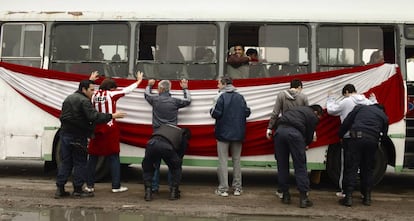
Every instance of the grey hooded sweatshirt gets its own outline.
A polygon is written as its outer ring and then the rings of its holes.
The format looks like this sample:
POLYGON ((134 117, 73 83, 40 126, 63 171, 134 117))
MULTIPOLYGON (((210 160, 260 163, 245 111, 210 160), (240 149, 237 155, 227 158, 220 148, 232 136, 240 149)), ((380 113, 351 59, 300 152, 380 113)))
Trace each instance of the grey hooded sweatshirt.
POLYGON ((279 116, 291 108, 297 106, 307 106, 309 105, 307 96, 299 91, 295 88, 290 88, 292 89, 285 90, 279 93, 277 96, 270 119, 267 129, 274 129, 276 122, 279 117, 279 116))

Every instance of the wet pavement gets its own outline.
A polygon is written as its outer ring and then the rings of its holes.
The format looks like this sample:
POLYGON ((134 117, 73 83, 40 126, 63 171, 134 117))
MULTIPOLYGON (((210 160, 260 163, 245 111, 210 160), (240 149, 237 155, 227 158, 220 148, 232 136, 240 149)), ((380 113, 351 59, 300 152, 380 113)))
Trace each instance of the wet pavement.
POLYGON ((73 209, 56 208, 41 210, 8 210, 0 208, 0 221, 249 221, 253 220, 258 221, 311 221, 309 220, 328 221, 335 219, 331 219, 302 217, 292 217, 282 216, 278 217, 274 216, 252 216, 230 215, 226 217, 218 218, 177 216, 154 214, 145 214, 121 212, 107 212, 99 210, 77 208, 73 209))

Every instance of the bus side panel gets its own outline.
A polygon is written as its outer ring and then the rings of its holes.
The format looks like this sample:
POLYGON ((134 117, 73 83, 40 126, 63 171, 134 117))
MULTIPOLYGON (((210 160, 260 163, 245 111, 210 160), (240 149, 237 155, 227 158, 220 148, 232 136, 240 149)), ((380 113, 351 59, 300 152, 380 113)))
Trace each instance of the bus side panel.
POLYGON ((0 106, 2 109, 2 114, 0 114, 0 159, 14 159, 19 158, 42 159, 42 151, 51 152, 52 146, 45 146, 41 144, 46 141, 43 139, 45 126, 56 127, 60 124, 58 119, 40 109, 31 103, 19 94, 11 87, 2 80, 0 78, 0 106))

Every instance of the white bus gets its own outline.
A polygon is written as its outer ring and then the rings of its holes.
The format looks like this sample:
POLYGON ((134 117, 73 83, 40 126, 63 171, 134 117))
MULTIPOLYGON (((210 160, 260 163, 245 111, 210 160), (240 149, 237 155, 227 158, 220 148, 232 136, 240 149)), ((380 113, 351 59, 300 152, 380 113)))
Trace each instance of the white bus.
MULTIPOLYGON (((122 1, 100 0, 59 2, 51 0, 26 1, 14 0, 0 6, 0 108, 0 159, 30 159, 43 160, 48 167, 59 162, 59 115, 63 99, 76 90, 79 82, 96 69, 104 76, 115 78, 121 87, 132 83, 136 70, 144 71, 146 78, 173 80, 173 96, 182 96, 177 79, 188 78, 193 103, 179 112, 179 124, 190 128, 193 134, 183 165, 216 167, 217 162, 213 120, 208 113, 217 90, 216 79, 226 74, 235 78, 235 85, 244 96, 253 113, 248 119, 247 134, 243 149, 242 166, 275 168, 273 143, 265 138, 266 127, 277 93, 289 86, 290 79, 299 78, 304 82, 304 92, 308 95, 310 103, 316 103, 326 107, 326 94, 331 90, 339 95, 343 86, 348 83, 354 84, 358 92, 366 94, 374 92, 378 100, 385 105, 390 121, 389 139, 383 142, 377 156, 374 182, 380 181, 388 164, 393 166, 398 173, 414 167, 414 116, 407 112, 414 108, 409 94, 414 94, 412 83, 414 76, 414 14, 410 11, 411 0, 398 0, 385 4, 373 0, 333 2, 326 0, 292 2, 259 0, 255 1, 190 1, 186 0, 164 1, 122 1), (237 70, 226 64, 226 57, 231 47, 238 44, 258 51, 259 61, 249 64, 247 76, 238 75, 237 70), (370 58, 377 53, 381 54, 385 63, 372 64, 370 58)), ((119 101, 118 108, 128 113, 127 117, 121 120, 121 162, 125 164, 140 163, 144 154, 145 144, 151 133, 151 106, 145 101, 142 86, 119 101)), ((338 117, 324 116, 317 129, 318 139, 307 152, 308 170, 326 170, 334 181, 339 179, 338 117)), ((99 166, 100 175, 105 174, 105 166, 99 166)))

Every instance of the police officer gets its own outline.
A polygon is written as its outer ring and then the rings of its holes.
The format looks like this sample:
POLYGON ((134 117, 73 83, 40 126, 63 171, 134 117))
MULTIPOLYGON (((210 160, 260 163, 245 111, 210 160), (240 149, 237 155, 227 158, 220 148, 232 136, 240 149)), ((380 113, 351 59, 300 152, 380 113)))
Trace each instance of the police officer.
POLYGON ((185 148, 187 145, 187 141, 190 137, 190 132, 188 129, 182 128, 169 124, 162 124, 153 134, 147 144, 144 158, 142 162, 143 173, 143 177, 145 188, 145 195, 144 199, 147 201, 152 201, 152 192, 151 187, 155 169, 156 169, 154 165, 162 159, 168 166, 171 177, 171 182, 169 182, 170 188, 170 200, 176 200, 180 198, 179 183, 180 185, 182 166, 182 158, 184 154, 185 148))
POLYGON ((387 136, 388 128, 388 118, 384 111, 384 107, 378 104, 372 105, 357 105, 347 116, 340 127, 339 136, 341 139, 349 129, 350 135, 349 143, 344 148, 344 178, 343 183, 344 187, 345 197, 338 202, 341 204, 348 207, 352 206, 352 193, 356 185, 358 168, 360 168, 360 178, 361 192, 363 196, 362 203, 368 207, 371 203, 371 190, 373 186, 373 172, 375 156, 379 143, 381 137, 387 136))
POLYGON ((275 156, 277 162, 279 187, 282 192, 282 203, 286 204, 290 204, 291 200, 290 197, 288 180, 289 178, 289 155, 291 155, 295 171, 295 176, 298 190, 300 191, 300 199, 299 208, 306 208, 312 206, 313 204, 308 198, 308 191, 310 190, 308 174, 307 173, 306 148, 314 139, 314 133, 320 117, 322 116, 323 111, 320 105, 312 105, 310 106, 300 106, 292 107, 281 116, 274 136, 275 156))

